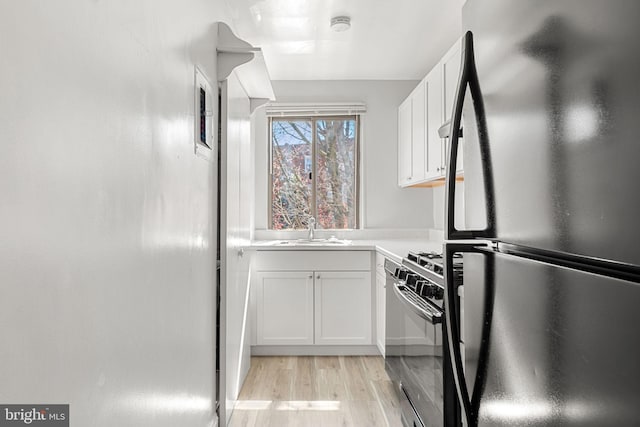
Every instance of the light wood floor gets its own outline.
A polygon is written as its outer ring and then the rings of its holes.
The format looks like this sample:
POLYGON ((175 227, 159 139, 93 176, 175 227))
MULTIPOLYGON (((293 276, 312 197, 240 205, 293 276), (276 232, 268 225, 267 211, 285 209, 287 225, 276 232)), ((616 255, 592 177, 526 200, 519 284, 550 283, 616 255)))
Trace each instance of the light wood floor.
POLYGON ((230 423, 230 427, 285 427, 289 426, 312 427, 350 427, 401 426, 398 403, 391 383, 384 369, 384 361, 381 357, 367 356, 301 356, 297 357, 252 357, 252 363, 230 423))

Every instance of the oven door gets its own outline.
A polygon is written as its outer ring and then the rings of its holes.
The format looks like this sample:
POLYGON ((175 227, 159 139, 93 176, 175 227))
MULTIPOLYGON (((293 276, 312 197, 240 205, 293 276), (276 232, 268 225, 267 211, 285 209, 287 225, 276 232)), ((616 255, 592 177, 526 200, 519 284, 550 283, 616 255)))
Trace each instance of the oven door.
POLYGON ((418 426, 439 427, 444 425, 443 406, 443 346, 441 324, 430 321, 428 315, 421 315, 407 306, 407 302, 398 292, 404 286, 387 271, 386 302, 385 368, 398 393, 403 413, 403 425, 411 427, 418 426))

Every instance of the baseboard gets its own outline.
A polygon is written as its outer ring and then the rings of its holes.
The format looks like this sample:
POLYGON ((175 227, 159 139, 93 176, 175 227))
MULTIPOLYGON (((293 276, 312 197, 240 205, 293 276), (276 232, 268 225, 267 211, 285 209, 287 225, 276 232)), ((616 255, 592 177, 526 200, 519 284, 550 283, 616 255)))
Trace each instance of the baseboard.
POLYGON ((310 345, 306 346, 251 346, 251 356, 342 356, 381 355, 376 345, 356 346, 339 346, 317 345, 310 345))

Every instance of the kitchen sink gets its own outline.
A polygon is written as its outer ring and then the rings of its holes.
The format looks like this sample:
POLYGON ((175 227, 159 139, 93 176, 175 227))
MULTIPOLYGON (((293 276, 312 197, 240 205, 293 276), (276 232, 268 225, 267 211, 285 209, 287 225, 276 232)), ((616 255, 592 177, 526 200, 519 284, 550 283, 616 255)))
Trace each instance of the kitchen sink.
POLYGON ((330 246, 345 246, 353 244, 351 240, 347 240, 339 239, 333 237, 326 239, 321 238, 307 239, 299 239, 285 240, 275 241, 272 245, 285 245, 298 246, 302 245, 309 246, 321 246, 325 245, 330 246))

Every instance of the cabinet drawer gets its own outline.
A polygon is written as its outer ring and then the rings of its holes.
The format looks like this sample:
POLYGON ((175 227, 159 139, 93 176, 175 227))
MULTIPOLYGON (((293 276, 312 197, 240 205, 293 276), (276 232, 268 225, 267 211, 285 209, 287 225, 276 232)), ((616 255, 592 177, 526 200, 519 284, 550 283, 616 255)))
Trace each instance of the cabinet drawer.
POLYGON ((254 266, 257 271, 315 271, 319 270, 330 271, 371 271, 371 251, 347 251, 341 250, 339 251, 259 251, 255 254, 254 261, 254 266))

